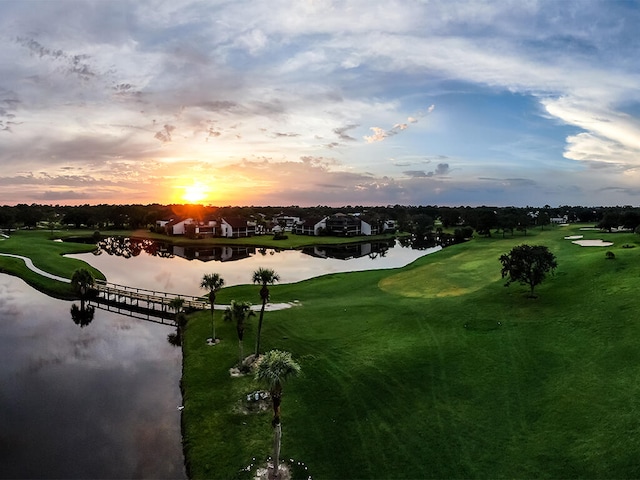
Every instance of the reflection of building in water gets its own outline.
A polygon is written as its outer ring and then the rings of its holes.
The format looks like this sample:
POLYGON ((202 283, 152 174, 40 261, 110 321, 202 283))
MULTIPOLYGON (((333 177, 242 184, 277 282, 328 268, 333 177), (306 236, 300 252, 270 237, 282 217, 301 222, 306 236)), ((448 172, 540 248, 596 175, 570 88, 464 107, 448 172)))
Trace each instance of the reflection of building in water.
POLYGON ((205 262, 212 261, 221 261, 221 262, 238 260, 249 257, 255 254, 255 247, 239 246, 200 247, 180 246, 173 246, 173 254, 188 260, 197 260, 205 262))
POLYGON ((360 243, 353 244, 330 246, 321 246, 307 247, 302 250, 303 253, 317 258, 331 258, 335 259, 346 260, 368 256, 375 258, 379 256, 385 256, 386 252, 396 243, 392 240, 389 242, 360 243))

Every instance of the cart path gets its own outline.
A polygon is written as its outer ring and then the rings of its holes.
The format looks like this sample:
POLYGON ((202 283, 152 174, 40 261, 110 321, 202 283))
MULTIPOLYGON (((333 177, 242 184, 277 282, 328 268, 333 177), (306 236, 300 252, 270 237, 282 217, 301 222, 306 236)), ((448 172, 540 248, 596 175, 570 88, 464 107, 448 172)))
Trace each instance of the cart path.
POLYGON ((32 271, 42 276, 58 281, 65 283, 71 283, 71 280, 66 278, 51 274, 42 270, 35 266, 30 258, 14 254, 0 253, 0 256, 10 257, 15 258, 22 259, 27 267, 32 271))

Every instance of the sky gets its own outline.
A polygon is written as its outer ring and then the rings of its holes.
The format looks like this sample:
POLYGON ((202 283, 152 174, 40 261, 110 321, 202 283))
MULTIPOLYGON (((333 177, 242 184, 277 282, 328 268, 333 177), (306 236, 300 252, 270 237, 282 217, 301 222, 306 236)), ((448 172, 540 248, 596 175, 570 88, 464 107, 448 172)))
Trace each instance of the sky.
POLYGON ((0 204, 102 204, 197 203, 216 205, 386 205, 493 206, 640 205, 640 3, 636 1, 547 0, 368 0, 132 1, 0 0, 0 204))

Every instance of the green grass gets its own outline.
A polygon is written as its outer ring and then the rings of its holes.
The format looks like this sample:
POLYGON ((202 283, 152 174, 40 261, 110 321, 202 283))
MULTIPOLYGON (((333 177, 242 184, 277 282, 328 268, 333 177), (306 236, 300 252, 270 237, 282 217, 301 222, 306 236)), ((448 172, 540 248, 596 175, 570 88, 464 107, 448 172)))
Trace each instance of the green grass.
MULTIPOLYGON (((67 254, 90 252, 95 249, 95 245, 61 242, 54 242, 51 238, 51 232, 42 230, 22 230, 12 232, 10 238, 0 240, 0 253, 8 253, 31 258, 35 266, 51 274, 70 279, 77 268, 85 268, 92 272, 95 278, 105 279, 102 273, 80 260, 62 257, 67 254)), ((57 298, 74 298, 74 294, 69 284, 49 279, 29 270, 21 259, 0 256, 0 272, 17 276, 23 279, 30 285, 38 290, 57 298)))
MULTIPOLYGON (((577 247, 562 236, 578 233, 577 226, 528 232, 528 236, 481 238, 422 258, 402 269, 337 274, 271 288, 273 302, 299 300, 303 306, 265 314, 262 343, 265 350, 276 348, 290 350, 303 367, 303 375, 284 386, 282 456, 305 462, 314 478, 639 478, 637 453, 640 442, 640 322, 636 314, 640 306, 640 248, 621 249, 623 244, 640 245, 639 235, 580 232, 587 238, 613 239, 614 247, 577 247), (546 244, 557 256, 559 269, 536 289, 538 299, 528 299, 528 286, 503 287, 498 257, 519 243, 546 244), (606 250, 614 251, 616 260, 605 259, 606 250)), ((245 416, 235 409, 242 396, 257 387, 250 378, 230 378, 228 371, 238 356, 234 326, 217 321, 218 336, 224 339, 216 348, 204 344, 210 330, 210 315, 204 311, 190 319, 184 349, 184 442, 192 478, 234 478, 242 467, 269 455, 271 437, 270 412, 245 416)), ((221 304, 233 299, 259 302, 259 287, 246 285, 221 290, 217 300, 221 304)), ((253 319, 245 340, 245 352, 251 352, 257 319, 253 319)))

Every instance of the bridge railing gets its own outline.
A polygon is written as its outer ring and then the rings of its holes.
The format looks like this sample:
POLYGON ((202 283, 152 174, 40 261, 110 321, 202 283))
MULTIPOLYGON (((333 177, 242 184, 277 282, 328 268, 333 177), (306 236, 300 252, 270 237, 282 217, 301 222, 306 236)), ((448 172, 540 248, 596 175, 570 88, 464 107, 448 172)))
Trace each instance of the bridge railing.
POLYGON ((104 294, 117 296, 126 297, 132 300, 140 300, 148 302, 161 304, 165 306, 169 304, 173 299, 178 298, 184 300, 184 307, 188 308, 203 309, 208 307, 208 301, 200 297, 167 292, 160 292, 152 290, 128 286, 100 280, 95 280, 94 285, 95 290, 104 294))

